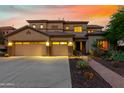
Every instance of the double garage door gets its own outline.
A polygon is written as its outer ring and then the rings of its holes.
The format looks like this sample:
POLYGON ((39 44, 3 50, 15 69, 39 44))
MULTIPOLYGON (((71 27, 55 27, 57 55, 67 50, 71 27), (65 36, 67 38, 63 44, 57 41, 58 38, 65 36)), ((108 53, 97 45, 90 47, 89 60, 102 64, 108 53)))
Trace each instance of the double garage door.
MULTIPOLYGON (((36 43, 38 44, 33 44, 30 42, 29 41, 26 45, 26 43, 24 44, 17 42, 16 44, 15 42, 14 50, 15 54, 14 52, 15 56, 47 56, 47 47, 45 43, 44 44, 40 44, 36 43)), ((51 56, 67 56, 68 54, 68 46, 66 45, 52 45, 50 51, 51 56)))
POLYGON ((25 45, 15 45, 15 55, 18 56, 42 56, 46 55, 46 46, 44 45, 37 44, 33 44, 27 45, 29 44, 25 45))

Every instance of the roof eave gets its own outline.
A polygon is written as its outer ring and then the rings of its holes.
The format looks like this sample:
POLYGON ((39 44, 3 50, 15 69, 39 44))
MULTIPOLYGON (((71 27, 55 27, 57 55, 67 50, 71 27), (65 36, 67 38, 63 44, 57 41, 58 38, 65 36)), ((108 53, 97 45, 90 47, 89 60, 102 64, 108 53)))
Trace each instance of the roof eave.
POLYGON ((5 37, 8 37, 17 33, 21 31, 26 29, 27 28, 31 29, 35 31, 43 34, 47 36, 49 36, 49 35, 43 32, 41 32, 33 28, 28 26, 27 24, 26 26, 24 26, 11 33, 6 35, 5 37))

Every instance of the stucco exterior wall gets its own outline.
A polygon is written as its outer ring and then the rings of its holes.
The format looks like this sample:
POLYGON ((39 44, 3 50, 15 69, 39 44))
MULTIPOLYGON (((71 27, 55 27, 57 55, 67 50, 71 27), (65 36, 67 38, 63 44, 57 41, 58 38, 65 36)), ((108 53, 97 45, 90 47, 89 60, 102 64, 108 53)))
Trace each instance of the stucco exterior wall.
POLYGON ((87 24, 75 24, 77 23, 73 24, 69 23, 68 24, 64 23, 59 22, 61 23, 47 23, 43 22, 39 23, 31 23, 29 24, 32 28, 34 24, 36 26, 36 30, 37 29, 41 31, 61 31, 62 33, 63 29, 66 30, 67 25, 69 27, 69 31, 74 31, 74 27, 78 26, 82 26, 83 27, 83 31, 87 31, 87 24), (58 27, 56 30, 52 28, 53 25, 57 25, 58 27), (41 30, 40 25, 43 25, 43 27, 41 30))
POLYGON ((45 23, 30 23, 30 25, 32 28, 34 24, 36 27, 35 29, 37 29, 41 31, 61 31, 62 33, 63 29, 63 23, 47 23, 43 22, 45 23), (56 25, 58 27, 55 29, 51 26, 53 26, 56 25), (43 25, 43 28, 40 28, 41 25, 43 25))
POLYGON ((56 30, 59 29, 63 30, 63 23, 48 23, 47 25, 47 29, 53 30, 51 29, 55 30, 55 29, 51 27, 55 25, 57 26, 56 30))
POLYGON ((73 41, 73 38, 69 37, 51 37, 51 39, 49 40, 54 41, 73 41))
POLYGON ((104 37, 102 36, 96 35, 98 36, 88 36, 88 39, 86 43, 86 48, 87 52, 88 52, 93 49, 93 46, 92 46, 94 42, 95 41, 99 39, 104 39, 104 37))

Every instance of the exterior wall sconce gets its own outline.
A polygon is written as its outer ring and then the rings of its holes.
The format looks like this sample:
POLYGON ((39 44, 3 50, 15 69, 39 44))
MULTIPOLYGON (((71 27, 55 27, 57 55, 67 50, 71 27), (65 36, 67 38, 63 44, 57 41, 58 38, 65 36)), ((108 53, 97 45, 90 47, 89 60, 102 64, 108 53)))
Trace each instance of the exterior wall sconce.
POLYGON ((48 41, 46 42, 46 46, 49 46, 50 45, 48 41))
POLYGON ((8 42, 8 46, 12 46, 14 44, 12 42, 8 42))
POLYGON ((68 46, 73 46, 73 42, 68 42, 68 46))

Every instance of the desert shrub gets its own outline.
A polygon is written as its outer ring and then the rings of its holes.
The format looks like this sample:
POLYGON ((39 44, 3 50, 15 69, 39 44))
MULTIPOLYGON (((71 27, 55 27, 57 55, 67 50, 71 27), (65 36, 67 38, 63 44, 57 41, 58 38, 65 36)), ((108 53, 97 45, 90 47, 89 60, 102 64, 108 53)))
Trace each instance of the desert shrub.
POLYGON ((124 62, 124 52, 120 51, 116 51, 112 53, 112 58, 115 62, 116 61, 124 62))
POLYGON ((73 50, 73 53, 76 57, 77 55, 77 51, 75 50, 73 50))
POLYGON ((101 53, 103 54, 100 56, 104 59, 110 60, 111 59, 112 61, 111 55, 112 57, 112 51, 110 49, 109 51, 105 51, 101 53))
POLYGON ((77 62, 76 67, 80 69, 87 69, 89 67, 89 63, 81 60, 77 62))
POLYGON ((76 50, 73 50, 73 54, 76 56, 79 56, 80 54, 80 52, 76 50))
POLYGON ((90 49, 89 52, 90 55, 93 55, 94 53, 94 51, 90 49))
POLYGON ((84 74, 83 74, 85 79, 89 80, 93 78, 94 76, 95 75, 91 72, 84 72, 84 74))
POLYGON ((118 56, 120 56, 119 60, 120 62, 124 62, 124 53, 122 53, 118 56))

